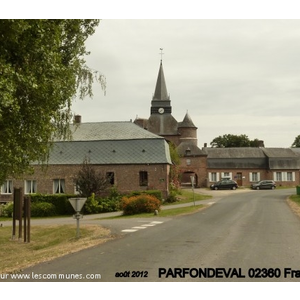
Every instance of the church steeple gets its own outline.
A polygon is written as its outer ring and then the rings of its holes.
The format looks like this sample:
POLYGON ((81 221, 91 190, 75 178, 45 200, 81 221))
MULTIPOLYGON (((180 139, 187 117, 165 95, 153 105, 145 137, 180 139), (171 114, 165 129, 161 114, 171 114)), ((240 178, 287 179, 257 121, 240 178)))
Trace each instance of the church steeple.
POLYGON ((161 60, 157 79, 154 93, 151 104, 151 115, 154 114, 171 114, 172 110, 170 103, 170 98, 167 91, 166 83, 163 69, 162 60, 161 60))
POLYGON ((168 95, 166 85, 163 68, 162 61, 161 59, 158 75, 158 76, 156 84, 155 91, 153 98, 153 100, 170 100, 168 95))

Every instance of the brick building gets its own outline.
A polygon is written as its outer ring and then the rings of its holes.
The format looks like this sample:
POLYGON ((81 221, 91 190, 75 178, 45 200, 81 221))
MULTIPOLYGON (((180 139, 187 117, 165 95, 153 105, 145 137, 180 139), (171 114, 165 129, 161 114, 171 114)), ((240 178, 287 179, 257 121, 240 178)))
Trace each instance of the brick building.
POLYGON ((134 122, 143 128, 165 138, 168 142, 172 142, 175 146, 181 158, 180 164, 181 180, 182 185, 190 184, 190 176, 194 174, 196 181, 196 187, 207 187, 211 184, 221 179, 228 178, 236 180, 240 186, 250 186, 252 182, 264 179, 271 179, 276 181, 277 185, 290 186, 294 186, 300 183, 299 169, 300 169, 299 153, 297 148, 265 148, 262 141, 261 147, 253 148, 209 148, 205 146, 201 149, 198 147, 197 134, 197 128, 187 112, 182 122, 178 122, 172 115, 172 109, 170 97, 167 90, 162 61, 160 63, 154 94, 151 102, 150 117, 147 119, 137 118, 134 122))
POLYGON ((205 186, 207 181, 207 175, 206 166, 207 162, 206 153, 198 147, 197 134, 197 129, 188 113, 185 114, 183 121, 179 122, 173 117, 170 97, 167 91, 166 83, 163 69, 162 60, 160 63, 154 94, 152 98, 150 112, 150 116, 148 119, 136 118, 135 123, 148 131, 152 132, 165 138, 167 142, 174 144, 181 158, 180 166, 181 178, 182 184, 191 182, 190 177, 191 175, 195 176, 195 182, 196 186, 205 186))
POLYGON ((204 148, 204 150, 207 154, 207 163, 208 185, 222 179, 227 178, 236 180, 239 186, 249 186, 254 182, 265 179, 274 180, 278 186, 294 186, 299 184, 300 180, 299 174, 300 164, 299 157, 296 150, 292 148, 253 148, 250 147, 246 148, 204 148))
POLYGON ((100 171, 104 176, 109 175, 111 184, 116 187, 118 191, 126 193, 131 191, 151 189, 157 189, 162 191, 164 198, 168 195, 170 159, 169 147, 164 138, 142 129, 138 126, 131 122, 113 122, 91 123, 81 123, 81 118, 77 116, 77 123, 72 126, 72 140, 68 141, 59 141, 55 142, 49 157, 48 166, 41 166, 33 163, 34 171, 33 175, 24 175, 23 178, 15 179, 9 179, 2 185, 1 189, 0 202, 12 201, 12 196, 13 188, 23 187, 25 194, 31 193, 54 194, 64 193, 71 194, 76 193, 76 188, 74 184, 74 176, 82 166, 84 160, 88 159, 95 169, 100 171))
POLYGON ((263 147, 249 148, 198 148, 197 129, 188 112, 179 123, 172 115, 172 109, 170 97, 167 90, 162 61, 161 61, 150 109, 150 115, 148 119, 137 118, 134 122, 81 123, 81 117, 77 115, 75 123, 72 127, 73 137, 71 141, 56 141, 49 157, 49 165, 44 167, 34 164, 34 175, 25 175, 18 179, 8 179, 1 187, 0 202, 12 201, 12 192, 14 187, 23 187, 25 193, 76 193, 74 182, 74 176, 80 168, 85 159, 89 159, 96 169, 111 177, 111 184, 117 187, 120 192, 148 189, 158 189, 162 191, 164 196, 168 196, 169 186, 169 171, 171 163, 168 143, 174 143, 180 156, 181 185, 190 184, 190 175, 195 176, 195 187, 209 187, 212 183, 225 178, 235 179, 240 186, 250 186, 252 182, 264 179, 272 179, 280 186, 295 186, 300 184, 300 148, 267 148, 263 147))

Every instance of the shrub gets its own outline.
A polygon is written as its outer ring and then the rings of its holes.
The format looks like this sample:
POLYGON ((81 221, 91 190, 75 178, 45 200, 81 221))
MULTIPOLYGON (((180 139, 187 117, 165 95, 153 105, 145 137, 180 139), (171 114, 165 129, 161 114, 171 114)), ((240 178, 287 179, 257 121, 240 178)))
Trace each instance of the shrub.
POLYGON ((74 213, 74 210, 71 205, 68 199, 74 197, 78 197, 78 195, 68 195, 64 194, 54 195, 33 194, 35 195, 30 195, 32 205, 34 203, 36 203, 45 202, 53 204, 55 208, 55 214, 58 215, 69 215, 74 213))
POLYGON ((114 190, 109 197, 101 198, 103 197, 95 197, 94 194, 90 197, 87 200, 84 206, 84 213, 89 214, 95 214, 99 213, 112 212, 120 210, 120 206, 121 196, 117 193, 114 190))
POLYGON ((1 216, 10 217, 12 217, 13 211, 13 202, 9 202, 4 205, 2 205, 2 207, 1 216))
POLYGON ((42 202, 31 203, 31 216, 34 217, 45 217, 52 216, 56 215, 56 211, 55 207, 52 203, 42 202))
POLYGON ((148 190, 144 191, 132 191, 134 192, 130 193, 130 196, 145 195, 143 194, 150 195, 151 195, 155 197, 160 200, 162 200, 162 192, 159 190, 148 190))
POLYGON ((167 203, 173 203, 178 201, 177 194, 179 194, 175 191, 171 191, 168 196, 166 200, 164 201, 167 203))
POLYGON ((140 195, 129 197, 123 197, 122 200, 122 206, 123 214, 125 215, 129 215, 142 213, 146 213, 153 212, 160 209, 161 201, 155 197, 150 195, 142 194, 140 195))

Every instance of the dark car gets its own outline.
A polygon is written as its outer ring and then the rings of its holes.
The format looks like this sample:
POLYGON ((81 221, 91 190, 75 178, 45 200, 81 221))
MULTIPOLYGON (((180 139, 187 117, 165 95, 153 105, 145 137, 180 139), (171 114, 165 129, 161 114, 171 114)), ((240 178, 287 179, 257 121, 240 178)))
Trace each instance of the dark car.
POLYGON ((251 188, 254 189, 258 190, 261 189, 275 189, 276 187, 276 183, 272 180, 263 180, 261 181, 260 181, 251 185, 251 188))
POLYGON ((223 180, 219 181, 211 185, 210 187, 212 190, 225 189, 230 189, 234 190, 239 187, 238 186, 237 182, 233 180, 223 180))

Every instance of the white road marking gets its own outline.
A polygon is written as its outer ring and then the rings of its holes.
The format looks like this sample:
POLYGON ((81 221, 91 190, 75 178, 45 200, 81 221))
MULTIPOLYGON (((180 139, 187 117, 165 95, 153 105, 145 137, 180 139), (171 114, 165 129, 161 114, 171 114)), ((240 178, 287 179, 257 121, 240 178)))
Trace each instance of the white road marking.
POLYGON ((152 221, 151 223, 140 225, 142 226, 135 226, 131 228, 133 229, 125 229, 120 231, 125 232, 135 232, 139 230, 140 229, 146 229, 146 228, 155 226, 159 224, 160 224, 164 223, 160 221, 152 221))
POLYGON ((126 229, 122 230, 122 232, 135 232, 138 230, 132 229, 126 229))

